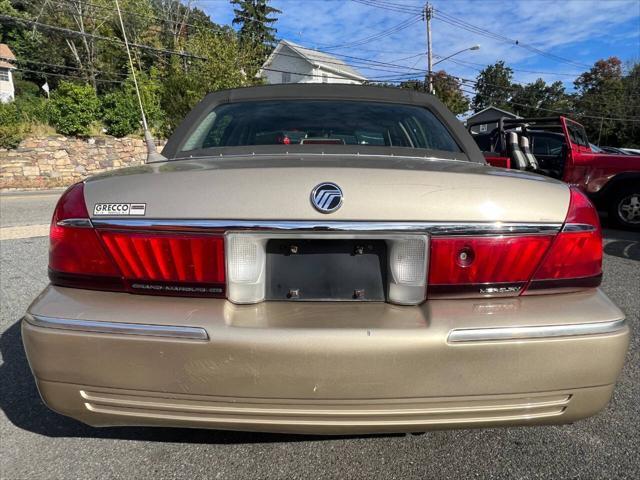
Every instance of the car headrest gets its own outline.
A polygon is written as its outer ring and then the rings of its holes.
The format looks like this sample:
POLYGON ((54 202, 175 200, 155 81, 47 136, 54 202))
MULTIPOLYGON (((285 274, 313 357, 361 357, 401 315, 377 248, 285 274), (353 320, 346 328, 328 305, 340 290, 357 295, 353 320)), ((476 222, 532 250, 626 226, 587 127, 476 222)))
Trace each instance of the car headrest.
POLYGON ((529 141, 527 137, 523 136, 521 136, 520 139, 520 145, 522 149, 528 149, 530 145, 529 146, 529 141))
POLYGON ((516 132, 508 132, 507 137, 507 142, 511 144, 518 144, 518 136, 516 132))

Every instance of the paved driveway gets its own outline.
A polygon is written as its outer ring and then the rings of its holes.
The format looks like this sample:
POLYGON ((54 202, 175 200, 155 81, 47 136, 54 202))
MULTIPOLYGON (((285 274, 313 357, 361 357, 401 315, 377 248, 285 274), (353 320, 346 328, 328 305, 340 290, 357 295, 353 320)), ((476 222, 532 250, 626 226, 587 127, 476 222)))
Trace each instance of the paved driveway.
POLYGON ((29 303, 46 284, 47 242, 46 229, 57 194, 0 196, 1 319, 0 408, 0 477, 8 479, 65 479, 88 478, 122 479, 157 478, 363 478, 518 478, 640 478, 640 347, 639 343, 640 279, 640 237, 635 233, 606 230, 604 291, 627 313, 633 332, 630 352, 610 406, 596 417, 567 426, 445 431, 420 435, 391 435, 330 438, 158 428, 116 428, 94 429, 51 412, 40 402, 21 344, 19 320, 29 303))

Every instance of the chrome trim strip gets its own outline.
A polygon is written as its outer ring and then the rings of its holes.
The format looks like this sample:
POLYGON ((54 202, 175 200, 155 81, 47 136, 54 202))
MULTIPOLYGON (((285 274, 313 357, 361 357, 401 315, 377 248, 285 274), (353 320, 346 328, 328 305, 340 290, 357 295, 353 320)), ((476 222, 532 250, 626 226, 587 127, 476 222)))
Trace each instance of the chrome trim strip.
POLYGON ((65 219, 57 222, 57 226, 63 226, 73 227, 88 228, 92 227, 92 223, 90 219, 84 218, 72 218, 70 219, 65 219))
POLYGON ((576 224, 570 223, 572 224, 565 224, 563 228, 562 229, 563 232, 584 232, 595 231, 596 229, 597 228, 593 225, 587 224, 576 224))
POLYGON ((136 335, 177 338, 181 339, 202 340, 208 340, 209 338, 205 329, 199 327, 141 324, 70 319, 64 319, 38 315, 26 314, 24 318, 28 323, 39 327, 88 332, 95 333, 136 335))
POLYGON ((599 334, 614 333, 625 328, 626 323, 625 319, 611 321, 590 323, 555 325, 487 328, 457 329, 451 330, 447 338, 448 343, 475 342, 518 340, 572 336, 593 335, 599 334))
POLYGON ((551 234, 559 232, 562 227, 562 223, 528 223, 506 222, 404 222, 336 221, 287 221, 265 220, 185 220, 150 219, 94 218, 91 223, 97 228, 140 229, 167 231, 176 230, 202 232, 210 231, 223 232, 229 230, 299 231, 330 232, 352 232, 356 231, 377 232, 410 232, 427 233, 438 236, 451 235, 504 235, 527 234, 551 234))

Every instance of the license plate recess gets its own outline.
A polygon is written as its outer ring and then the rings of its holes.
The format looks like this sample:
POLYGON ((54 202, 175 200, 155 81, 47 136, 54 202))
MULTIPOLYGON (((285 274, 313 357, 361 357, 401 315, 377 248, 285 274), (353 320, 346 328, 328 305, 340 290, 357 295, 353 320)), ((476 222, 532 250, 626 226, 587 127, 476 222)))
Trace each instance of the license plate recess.
POLYGON ((268 240, 266 244, 266 285, 265 300, 302 301, 375 301, 384 302, 386 297, 388 255, 386 242, 382 239, 277 238, 268 240))

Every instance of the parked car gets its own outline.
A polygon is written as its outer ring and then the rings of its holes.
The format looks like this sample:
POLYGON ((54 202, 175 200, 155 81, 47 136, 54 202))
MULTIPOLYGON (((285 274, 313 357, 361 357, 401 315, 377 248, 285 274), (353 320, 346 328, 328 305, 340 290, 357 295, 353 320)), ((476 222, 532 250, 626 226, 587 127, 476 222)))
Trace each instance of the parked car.
POLYGON ((407 90, 342 85, 300 84, 229 90, 208 95, 185 119, 163 149, 168 160, 98 175, 70 187, 59 200, 51 224, 49 270, 51 283, 32 304, 22 323, 22 339, 43 401, 53 410, 94 426, 144 425, 323 434, 421 431, 446 428, 570 423, 594 414, 607 405, 625 357, 630 335, 623 314, 598 287, 601 281, 602 239, 597 213, 580 189, 532 173, 492 168, 461 124, 435 97, 407 90))
MULTIPOLYGON (((588 141, 586 133, 582 125, 568 118, 559 117, 512 119, 503 118, 495 130, 481 135, 473 135, 478 145, 483 151, 488 162, 495 166, 525 170, 561 179, 565 182, 579 188, 588 195, 598 209, 608 211, 609 217, 614 223, 621 227, 634 230, 640 229, 640 155, 616 154, 595 151, 593 147, 588 141), (526 142, 526 153, 522 142, 526 142)), ((483 122, 472 122, 468 128, 478 125, 483 122)))
POLYGON ((631 155, 631 153, 624 150, 620 148, 607 146, 602 146, 600 147, 599 147, 603 152, 608 153, 618 154, 627 155, 631 155))
POLYGON ((626 153, 628 154, 635 155, 640 155, 640 149, 632 148, 622 148, 621 150, 626 153))

